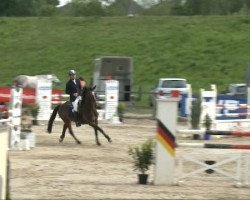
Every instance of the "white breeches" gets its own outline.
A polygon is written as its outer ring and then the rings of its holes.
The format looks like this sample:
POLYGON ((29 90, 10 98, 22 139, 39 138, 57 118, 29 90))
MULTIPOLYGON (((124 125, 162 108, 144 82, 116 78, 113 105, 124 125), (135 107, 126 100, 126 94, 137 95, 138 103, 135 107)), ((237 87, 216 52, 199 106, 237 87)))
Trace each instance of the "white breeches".
POLYGON ((81 101, 81 96, 76 97, 76 99, 73 103, 72 101, 73 108, 73 111, 77 112, 78 108, 78 103, 80 99, 81 101))

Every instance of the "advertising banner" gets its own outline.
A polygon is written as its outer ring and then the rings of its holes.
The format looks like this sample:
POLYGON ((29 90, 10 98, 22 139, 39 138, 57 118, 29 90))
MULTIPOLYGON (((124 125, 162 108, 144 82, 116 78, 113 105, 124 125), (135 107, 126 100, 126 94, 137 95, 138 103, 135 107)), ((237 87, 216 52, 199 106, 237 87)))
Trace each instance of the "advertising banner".
POLYGON ((47 120, 50 118, 52 93, 52 82, 44 79, 39 79, 38 82, 36 90, 36 102, 39 106, 39 112, 37 118, 37 120, 47 120))
POLYGON ((106 98, 105 115, 105 119, 110 119, 115 115, 117 115, 117 111, 119 96, 119 82, 115 80, 107 80, 106 83, 106 98))

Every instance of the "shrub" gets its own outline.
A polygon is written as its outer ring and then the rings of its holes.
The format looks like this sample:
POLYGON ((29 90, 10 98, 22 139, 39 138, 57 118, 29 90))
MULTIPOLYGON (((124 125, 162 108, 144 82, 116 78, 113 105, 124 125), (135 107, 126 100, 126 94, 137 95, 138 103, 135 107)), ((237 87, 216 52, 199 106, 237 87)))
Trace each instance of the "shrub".
POLYGON ((194 101, 193 101, 192 105, 191 114, 191 121, 192 129, 199 129, 200 120, 201 110, 201 102, 200 98, 198 98, 194 101))
POLYGON ((145 142, 140 146, 133 147, 131 148, 130 146, 128 153, 132 156, 134 163, 134 170, 136 170, 142 173, 143 174, 145 174, 146 171, 149 170, 150 165, 154 164, 153 163, 154 156, 153 153, 153 141, 151 140, 149 140, 145 142))
POLYGON ((35 103, 36 104, 31 105, 31 107, 30 112, 33 118, 36 119, 39 111, 39 105, 35 103))

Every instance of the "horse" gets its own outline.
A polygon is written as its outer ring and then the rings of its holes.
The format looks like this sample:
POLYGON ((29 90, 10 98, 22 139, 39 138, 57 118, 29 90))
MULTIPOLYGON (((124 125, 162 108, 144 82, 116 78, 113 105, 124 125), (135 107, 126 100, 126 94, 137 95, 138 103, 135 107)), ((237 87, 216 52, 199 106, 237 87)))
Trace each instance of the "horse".
POLYGON ((38 80, 39 79, 43 79, 52 81, 52 82, 57 84, 61 82, 60 81, 57 76, 53 74, 48 74, 50 75, 40 75, 32 76, 24 75, 20 75, 16 77, 15 78, 14 80, 17 84, 18 85, 22 86, 24 88, 36 88, 38 80))
MULTIPOLYGON (((98 126, 98 114, 96 110, 96 101, 93 92, 96 87, 86 86, 83 90, 82 95, 82 99, 83 100, 79 101, 78 108, 79 118, 82 125, 87 124, 93 128, 95 132, 95 135, 96 143, 99 147, 101 144, 98 138, 98 131, 102 133, 104 137, 109 141, 107 142, 112 142, 110 137, 103 131, 103 129, 98 126)), ((62 133, 60 137, 59 142, 63 142, 65 135, 66 130, 68 129, 70 134, 75 140, 77 144, 81 144, 81 142, 76 138, 72 129, 71 122, 74 121, 74 118, 72 110, 72 103, 68 101, 64 103, 57 105, 54 109, 48 123, 47 129, 48 133, 51 133, 54 120, 57 114, 58 113, 61 119, 62 119, 64 123, 62 133)))

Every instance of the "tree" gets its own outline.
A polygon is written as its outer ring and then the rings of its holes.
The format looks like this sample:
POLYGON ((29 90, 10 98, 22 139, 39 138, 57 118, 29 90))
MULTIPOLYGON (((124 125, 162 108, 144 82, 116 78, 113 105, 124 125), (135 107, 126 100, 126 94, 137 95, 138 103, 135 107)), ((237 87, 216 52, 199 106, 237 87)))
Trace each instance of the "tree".
POLYGON ((184 3, 185 10, 187 15, 228 15, 232 14, 237 13, 241 10, 244 5, 244 1, 250 1, 248 0, 186 0, 185 5, 184 3))
POLYGON ((37 16, 50 16, 56 14, 58 9, 56 7, 59 3, 59 1, 57 0, 35 0, 33 1, 34 15, 37 16))
POLYGON ((50 15, 55 13, 56 11, 56 7, 59 3, 59 0, 1 0, 0 3, 0 16, 33 16, 50 15))
POLYGON ((71 4, 70 2, 70 13, 75 16, 101 16, 105 15, 105 11, 100 1, 96 0, 88 1, 90 0, 73 0, 71 4))
POLYGON ((12 8, 15 4, 15 0, 1 0, 0 3, 0 16, 11 16, 12 8))
POLYGON ((201 13, 201 7, 202 1, 200 0, 186 0, 185 6, 185 10, 187 15, 200 15, 201 13))
POLYGON ((170 15, 186 15, 186 13, 184 5, 182 0, 171 0, 170 3, 171 4, 170 11, 170 15))
POLYGON ((172 5, 171 1, 161 1, 163 0, 160 1, 156 4, 155 4, 150 7, 145 9, 143 12, 144 15, 169 15, 170 13, 171 5, 172 5))
POLYGON ((140 0, 136 1, 143 7, 145 8, 149 8, 158 4, 162 3, 164 1, 162 0, 140 0))
POLYGON ((140 13, 142 9, 142 7, 137 3, 133 0, 117 0, 114 2, 109 6, 106 9, 108 15, 121 15, 136 14, 140 13))

